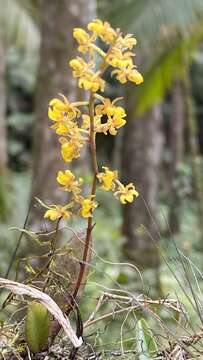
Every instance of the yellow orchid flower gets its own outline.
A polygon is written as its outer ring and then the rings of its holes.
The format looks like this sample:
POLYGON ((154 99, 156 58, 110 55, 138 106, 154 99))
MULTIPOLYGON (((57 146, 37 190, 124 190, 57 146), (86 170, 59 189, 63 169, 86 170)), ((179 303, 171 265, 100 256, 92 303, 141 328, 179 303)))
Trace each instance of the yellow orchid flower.
POLYGON ((117 171, 114 170, 114 171, 109 170, 109 168, 103 166, 104 172, 97 174, 97 177, 102 184, 101 188, 107 191, 112 190, 114 191, 115 187, 115 185, 114 181, 118 178, 118 174, 117 171))
POLYGON ((64 186, 60 189, 64 191, 72 192, 75 194, 77 194, 81 192, 80 185, 81 185, 83 181, 81 178, 78 180, 76 180, 76 178, 74 174, 69 170, 64 170, 66 171, 59 171, 57 175, 57 182, 61 185, 63 185, 64 186))
POLYGON ((143 77, 136 69, 134 65, 130 66, 126 67, 128 68, 117 69, 113 71, 112 70, 112 75, 116 74, 116 79, 120 81, 123 84, 127 82, 128 80, 133 82, 137 85, 141 84, 143 81, 143 77))
POLYGON ((133 50, 132 49, 137 43, 136 37, 135 39, 132 34, 128 34, 124 37, 120 36, 119 37, 117 40, 116 44, 117 48, 119 48, 123 51, 127 49, 133 50))
MULTIPOLYGON (((95 19, 88 24, 87 29, 77 28, 73 29, 73 38, 78 42, 78 50, 86 56, 84 57, 77 57, 68 62, 73 72, 73 77, 78 79, 78 87, 90 92, 89 101, 83 101, 71 102, 64 96, 52 99, 49 104, 48 113, 49 118, 53 121, 51 128, 55 130, 56 134, 60 136, 59 141, 61 145, 61 154, 64 161, 69 162, 81 156, 81 148, 85 143, 89 144, 91 149, 94 160, 94 176, 91 194, 86 197, 81 196, 81 186, 83 182, 82 178, 77 179, 75 175, 69 170, 60 170, 57 174, 57 182, 61 185, 60 190, 72 193, 72 202, 66 206, 52 204, 48 206, 39 201, 46 209, 44 217, 53 221, 61 218, 65 219, 69 219, 72 214, 72 208, 76 207, 76 212, 79 205, 79 213, 83 218, 88 218, 92 217, 93 211, 98 205, 95 199, 96 186, 95 185, 95 178, 96 176, 103 190, 107 191, 112 190, 119 199, 122 204, 131 203, 139 194, 132 183, 125 186, 118 180, 118 174, 116 170, 111 170, 107 167, 103 166, 99 173, 96 157, 95 137, 97 133, 116 135, 119 128, 126 124, 126 114, 125 109, 121 106, 117 106, 116 102, 121 98, 111 100, 102 96, 97 92, 103 92, 105 88, 105 82, 103 75, 109 65, 115 68, 112 73, 122 84, 131 81, 137 85, 143 83, 143 78, 133 63, 134 52, 131 51, 138 41, 130 34, 123 36, 119 29, 113 29, 108 22, 95 19), (96 42, 98 38, 108 45, 104 52, 96 42), (95 52, 99 53, 100 65, 96 63, 94 57, 95 52), (85 108, 84 112, 79 110, 83 105, 85 108)), ((89 219, 88 223, 92 223, 89 219)))
POLYGON ((120 201, 122 204, 126 204, 127 202, 132 203, 134 199, 134 196, 136 199, 139 195, 138 191, 136 190, 135 189, 134 185, 131 183, 125 186, 118 181, 118 190, 113 194, 117 197, 119 197, 120 201))
POLYGON ((87 197, 89 198, 83 198, 81 197, 79 201, 81 206, 81 208, 79 212, 81 215, 81 216, 85 218, 92 217, 93 210, 99 205, 94 201, 92 196, 87 197))
POLYGON ((88 30, 92 31, 94 33, 98 36, 107 44, 113 44, 118 35, 117 36, 117 32, 112 28, 108 22, 102 22, 101 20, 97 19, 88 24, 88 30))
POLYGON ((90 49, 91 39, 88 33, 84 30, 80 28, 75 28, 73 31, 73 36, 77 41, 79 45, 78 50, 79 51, 83 53, 85 53, 90 49))
POLYGON ((70 66, 73 70, 73 77, 79 77, 86 73, 90 71, 90 69, 94 67, 94 64, 92 62, 86 63, 81 57, 77 57, 77 58, 70 60, 69 64, 70 66))
POLYGON ((79 116, 80 116, 80 110, 71 104, 65 96, 64 97, 63 95, 64 101, 61 100, 56 98, 52 99, 49 104, 48 113, 49 118, 54 121, 61 121, 68 118, 70 120, 71 120, 79 116))
POLYGON ((80 143, 79 139, 76 139, 72 138, 69 142, 66 138, 61 138, 60 141, 62 143, 61 148, 61 153, 62 157, 66 162, 70 162, 75 158, 76 158, 80 157, 80 153, 81 141, 80 143))
POLYGON ((119 100, 120 99, 116 99, 112 102, 107 98, 103 98, 103 104, 101 105, 97 105, 95 110, 97 115, 107 115, 108 120, 106 124, 103 124, 103 133, 104 131, 105 135, 108 130, 112 136, 117 134, 117 129, 118 129, 126 124, 126 120, 124 119, 126 116, 125 110, 120 106, 115 106, 115 102, 119 100))
POLYGON ((93 73, 84 73, 82 77, 80 77, 78 84, 78 85, 80 88, 84 88, 86 90, 91 90, 92 92, 96 92, 100 90, 101 91, 103 92, 104 90, 105 85, 105 81, 97 75, 93 73))
POLYGON ((70 130, 69 125, 70 127, 70 122, 68 122, 61 120, 63 121, 59 121, 55 123, 55 124, 50 127, 55 130, 57 135, 66 136, 70 133, 70 130))
POLYGON ((134 65, 133 64, 132 56, 133 58, 135 55, 134 53, 127 51, 123 53, 119 48, 113 48, 112 50, 106 58, 107 61, 111 66, 121 68, 125 68, 128 66, 134 65))
POLYGON ((72 214, 71 215, 71 211, 68 210, 71 206, 72 208, 72 204, 64 205, 66 206, 58 205, 53 205, 55 204, 46 207, 49 209, 45 212, 44 217, 46 219, 50 219, 48 220, 54 221, 61 218, 65 220, 70 218, 72 214))

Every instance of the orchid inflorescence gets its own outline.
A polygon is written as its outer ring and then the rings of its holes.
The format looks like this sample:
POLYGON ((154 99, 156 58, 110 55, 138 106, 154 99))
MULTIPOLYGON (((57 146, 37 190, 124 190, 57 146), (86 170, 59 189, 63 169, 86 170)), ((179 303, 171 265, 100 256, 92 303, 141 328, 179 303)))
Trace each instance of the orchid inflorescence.
POLYGON ((60 185, 60 190, 71 193, 70 202, 64 206, 60 205, 44 205, 47 209, 43 217, 51 220, 64 219, 69 219, 75 211, 85 218, 91 218, 94 210, 98 205, 95 199, 96 183, 99 182, 103 190, 108 191, 112 191, 122 204, 130 203, 139 195, 132 183, 125 186, 119 180, 117 170, 111 170, 107 167, 103 166, 101 171, 98 170, 96 155, 96 133, 116 135, 119 128, 123 127, 126 123, 126 113, 123 107, 119 106, 118 102, 122 98, 117 98, 112 101, 108 98, 103 97, 101 94, 105 89, 105 81, 103 78, 104 73, 109 66, 115 69, 110 73, 122 84, 130 81, 138 85, 143 82, 143 78, 132 61, 135 54, 131 51, 138 41, 130 34, 123 36, 119 29, 113 29, 109 23, 96 19, 88 24, 87 31, 77 27, 73 31, 73 36, 76 40, 78 44, 78 51, 82 54, 84 58, 79 56, 71 60, 69 64, 73 72, 73 77, 78 79, 78 87, 90 92, 90 96, 89 101, 70 102, 64 95, 60 95, 60 98, 55 98, 51 100, 49 104, 48 115, 53 122, 51 128, 55 130, 56 134, 60 136, 58 141, 61 145, 61 156, 65 162, 69 162, 80 157, 82 147, 89 143, 91 150, 94 174, 93 185, 90 194, 86 197, 82 196, 82 186, 84 182, 82 178, 77 179, 71 170, 59 171, 57 175, 57 181, 60 185), (105 52, 96 45, 98 39, 103 41, 109 49, 105 52), (96 52, 101 59, 99 66, 96 66, 94 59, 96 52))

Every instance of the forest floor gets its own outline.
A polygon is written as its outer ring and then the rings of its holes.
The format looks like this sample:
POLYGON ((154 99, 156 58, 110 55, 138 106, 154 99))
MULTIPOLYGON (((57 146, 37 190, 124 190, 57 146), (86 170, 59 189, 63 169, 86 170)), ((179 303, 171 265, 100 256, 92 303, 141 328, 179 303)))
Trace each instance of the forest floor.
MULTIPOLYGON (((167 263, 163 261, 159 270, 159 275, 163 293, 167 297, 175 297, 187 308, 187 321, 185 322, 188 332, 202 328, 201 320, 196 312, 194 293, 201 312, 203 295, 202 255, 199 230, 196 211, 196 204, 188 201, 182 210, 181 232, 174 239, 163 237, 160 242, 160 250, 164 256, 167 263), (167 264, 169 264, 177 279, 172 274, 167 264), (187 275, 182 265, 182 259, 186 267, 187 275), (177 245, 178 251, 175 247, 173 239, 177 245)), ((123 238, 120 232, 121 223, 122 219, 118 207, 114 207, 108 196, 97 194, 102 205, 97 212, 94 236, 96 254, 92 266, 92 272, 85 291, 84 299, 81 303, 81 314, 86 320, 94 308, 99 294, 104 287, 112 289, 118 285, 125 291, 136 293, 138 290, 134 272, 127 266, 121 266, 119 263, 123 238)), ((116 319, 112 322, 99 325, 91 329, 89 333, 85 332, 84 345, 77 353, 77 360, 107 360, 122 359, 131 360, 135 359, 142 360, 151 360, 146 354, 136 355, 136 350, 135 330, 136 326, 132 319, 126 320, 126 335, 120 334, 125 320, 116 319), (122 339, 125 346, 121 345, 122 339)), ((26 215, 29 192, 30 177, 28 173, 13 175, 13 191, 10 195, 13 209, 8 223, 2 224, 0 229, 1 233, 0 246, 2 250, 0 256, 0 268, 3 275, 8 264, 20 231, 7 231, 12 227, 22 227, 26 215)), ((66 337, 61 339, 47 351, 33 356, 26 354, 23 359, 36 360, 69 359, 72 348, 66 337)), ((168 313, 161 312, 161 316, 164 322, 164 326, 177 336, 181 335, 184 329, 178 328, 178 321, 168 313)), ((146 271, 142 274, 146 287, 146 294, 154 298, 155 294, 153 290, 153 276, 151 271, 146 271)), ((166 205, 160 204, 159 228, 164 233, 167 229, 166 215, 167 211, 166 205)), ((143 312, 144 316, 148 319, 152 329, 163 334, 158 325, 143 312)), ((193 359, 187 355, 170 358, 167 353, 165 358, 164 356, 155 359, 193 359)), ((2 349, 0 347, 0 359, 21 359, 18 355, 1 356, 2 349)), ((203 355, 198 355, 195 359, 203 359, 203 355)), ((5 315, 1 315, 0 321, 5 320, 5 315)), ((82 226, 83 224, 74 224, 70 226, 82 226)), ((109 311, 108 305, 104 310, 109 311)), ((11 278, 15 275, 12 271, 11 278)), ((200 352, 203 346, 200 345, 200 352)))

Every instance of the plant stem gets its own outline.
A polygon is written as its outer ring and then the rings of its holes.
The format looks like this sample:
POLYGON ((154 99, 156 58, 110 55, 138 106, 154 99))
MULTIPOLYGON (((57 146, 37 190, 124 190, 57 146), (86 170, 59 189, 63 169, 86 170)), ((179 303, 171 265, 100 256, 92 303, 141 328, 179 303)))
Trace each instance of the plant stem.
MULTIPOLYGON (((93 218, 89 217, 88 219, 86 236, 83 255, 80 265, 80 269, 78 277, 73 294, 72 294, 68 310, 66 312, 67 317, 73 309, 76 301, 76 299, 82 283, 86 268, 86 264, 88 260, 88 256, 90 249, 91 238, 91 234, 93 227, 93 218)), ((89 140, 91 152, 93 172, 92 186, 91 193, 91 197, 94 197, 96 192, 97 179, 98 169, 96 151, 96 135, 94 127, 94 95, 92 92, 89 99, 89 105, 90 127, 90 133, 89 140)), ((52 343, 57 335, 61 328, 61 326, 58 322, 54 324, 52 330, 51 339, 52 343)), ((79 336, 83 336, 80 333, 79 336)))
MULTIPOLYGON (((68 310, 66 312, 67 317, 73 309, 76 302, 76 299, 82 283, 86 268, 86 262, 87 264, 91 240, 91 234, 93 227, 93 218, 89 217, 88 219, 86 236, 84 248, 83 257, 80 264, 80 269, 78 277, 73 294, 72 294, 68 310)), ((90 122, 90 131, 89 140, 91 152, 92 162, 93 174, 91 194, 90 196, 94 198, 96 191, 97 179, 98 169, 96 151, 96 134, 94 126, 94 99, 95 93, 91 92, 88 105, 89 110, 90 122)), ((106 59, 113 47, 112 45, 103 59, 100 66, 99 73, 101 77, 108 66, 106 59)), ((52 328, 51 339, 51 343, 54 340, 61 328, 60 324, 55 322, 52 328)), ((82 336, 82 334, 79 335, 82 336)))
MULTIPOLYGON (((96 191, 97 179, 98 167, 97 163, 96 150, 96 136, 94 126, 94 97, 93 93, 91 93, 89 101, 89 105, 90 127, 90 144, 92 160, 93 172, 93 177, 91 195, 92 197, 95 196, 96 191)), ((86 264, 88 256, 89 249, 91 238, 92 227, 93 218, 89 216, 88 220, 86 237, 83 256, 79 274, 75 289, 73 293, 73 299, 75 300, 76 298, 81 285, 82 281, 85 271, 86 264)))
POLYGON ((99 47, 92 43, 91 46, 101 57, 105 58, 106 57, 106 53, 101 49, 99 47))

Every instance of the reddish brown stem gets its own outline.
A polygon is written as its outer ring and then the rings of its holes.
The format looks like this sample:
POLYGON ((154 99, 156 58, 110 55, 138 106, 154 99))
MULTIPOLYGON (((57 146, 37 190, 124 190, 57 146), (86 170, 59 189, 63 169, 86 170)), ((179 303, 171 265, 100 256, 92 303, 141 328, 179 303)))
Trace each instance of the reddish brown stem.
MULTIPOLYGON (((94 128, 94 98, 93 93, 91 93, 89 101, 89 105, 90 127, 90 143, 92 160, 93 170, 94 175, 93 178, 91 196, 95 196, 96 190, 97 178, 98 168, 96 154, 96 140, 94 128)), ((87 230, 85 244, 83 256, 79 274, 75 289, 73 295, 73 300, 77 299, 76 298, 81 285, 85 270, 88 254, 91 237, 92 227, 92 217, 89 217, 88 220, 87 230)))
MULTIPOLYGON (((69 308, 66 313, 68 316, 73 309, 76 299, 84 277, 88 255, 91 239, 91 234, 93 226, 93 218, 89 216, 87 227, 86 237, 84 249, 83 256, 80 266, 80 270, 75 288, 71 298, 69 308)), ((96 192, 97 179, 98 169, 96 153, 96 139, 94 127, 94 96, 92 92, 89 101, 89 105, 90 127, 90 144, 92 161, 93 173, 93 179, 92 183, 91 196, 94 197, 96 192)), ((54 340, 61 328, 61 325, 58 323, 53 326, 52 332, 52 341, 54 340)))

